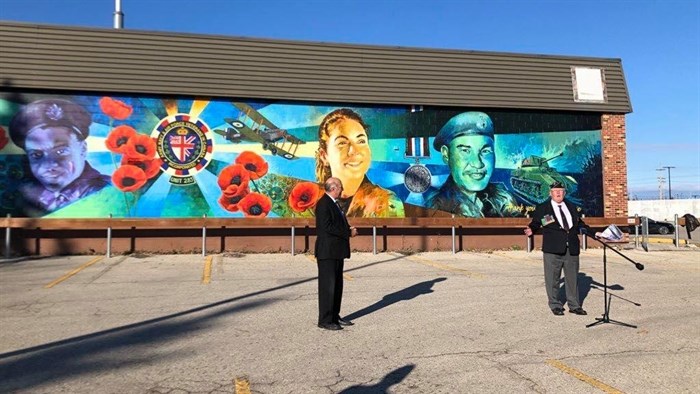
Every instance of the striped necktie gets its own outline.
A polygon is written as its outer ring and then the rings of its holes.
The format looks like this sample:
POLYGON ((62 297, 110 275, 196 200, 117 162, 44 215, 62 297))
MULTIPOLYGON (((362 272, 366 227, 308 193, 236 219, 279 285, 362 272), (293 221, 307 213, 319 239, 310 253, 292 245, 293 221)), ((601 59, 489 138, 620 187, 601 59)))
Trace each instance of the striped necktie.
POLYGON ((339 201, 336 200, 335 203, 341 214, 345 223, 348 224, 345 212, 343 210, 339 202, 339 201))

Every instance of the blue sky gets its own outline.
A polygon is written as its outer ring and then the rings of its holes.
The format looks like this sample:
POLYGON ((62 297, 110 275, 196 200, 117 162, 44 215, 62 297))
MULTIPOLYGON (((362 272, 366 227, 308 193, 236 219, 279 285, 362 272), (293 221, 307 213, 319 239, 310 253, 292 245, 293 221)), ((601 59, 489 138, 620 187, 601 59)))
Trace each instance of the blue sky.
MULTIPOLYGON (((656 171, 663 166, 673 166, 671 177, 673 194, 683 191, 685 197, 700 195, 700 0, 565 1, 475 0, 336 0, 122 0, 126 28, 130 29, 329 42, 561 55, 621 58, 634 112, 627 116, 628 179, 631 196, 658 189, 658 176, 667 176, 667 171, 656 171)), ((114 0, 0 0, 0 19, 5 20, 111 28, 113 24, 114 0)))

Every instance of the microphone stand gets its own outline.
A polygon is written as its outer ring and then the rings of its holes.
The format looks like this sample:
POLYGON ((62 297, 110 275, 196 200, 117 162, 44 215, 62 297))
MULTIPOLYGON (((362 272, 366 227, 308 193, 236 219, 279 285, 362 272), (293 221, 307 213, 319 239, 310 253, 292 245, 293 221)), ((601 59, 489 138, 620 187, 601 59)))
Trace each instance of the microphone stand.
POLYGON ((602 241, 596 237, 591 236, 586 232, 582 232, 583 235, 596 241, 603 245, 603 261, 604 285, 603 283, 604 291, 604 312, 601 318, 595 318, 596 321, 590 324, 586 325, 586 328, 592 327, 604 323, 610 323, 632 328, 636 328, 638 326, 610 319, 609 315, 610 305, 612 295, 608 295, 607 272, 607 256, 606 251, 609 249, 630 262, 640 271, 644 269, 643 265, 632 260, 620 252, 614 249, 608 244, 609 242, 602 241))

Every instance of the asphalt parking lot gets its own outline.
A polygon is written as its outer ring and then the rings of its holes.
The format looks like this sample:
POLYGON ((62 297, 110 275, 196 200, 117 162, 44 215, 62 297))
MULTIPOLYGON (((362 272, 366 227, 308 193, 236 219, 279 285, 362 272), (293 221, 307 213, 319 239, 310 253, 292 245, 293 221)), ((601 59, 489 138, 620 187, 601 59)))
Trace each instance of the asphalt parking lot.
POLYGON ((317 328, 316 264, 309 255, 270 254, 178 255, 76 256, 5 261, 0 263, 0 392, 55 393, 325 393, 672 393, 696 392, 700 384, 700 249, 688 247, 663 250, 623 250, 630 257, 646 266, 642 272, 617 255, 608 253, 608 286, 611 296, 610 319, 637 326, 637 329, 610 323, 586 327, 604 312, 602 250, 590 248, 581 255, 580 294, 589 316, 553 316, 546 305, 540 252, 508 251, 421 253, 416 255, 356 253, 347 263, 342 313, 357 324, 335 333, 317 328))

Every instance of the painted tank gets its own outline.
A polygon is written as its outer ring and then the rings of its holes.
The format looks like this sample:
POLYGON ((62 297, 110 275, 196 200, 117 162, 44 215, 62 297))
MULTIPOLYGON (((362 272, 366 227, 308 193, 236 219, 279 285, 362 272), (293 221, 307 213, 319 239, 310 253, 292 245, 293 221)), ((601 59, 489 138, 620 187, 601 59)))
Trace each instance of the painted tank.
POLYGON ((549 198, 550 185, 557 181, 561 183, 565 186, 567 194, 571 194, 575 192, 577 188, 577 183, 572 177, 563 175, 558 172, 553 168, 549 166, 548 162, 564 155, 561 153, 547 159, 537 156, 529 156, 522 161, 520 168, 514 170, 511 176, 510 182, 515 192, 531 203, 539 204, 545 201, 549 198))

